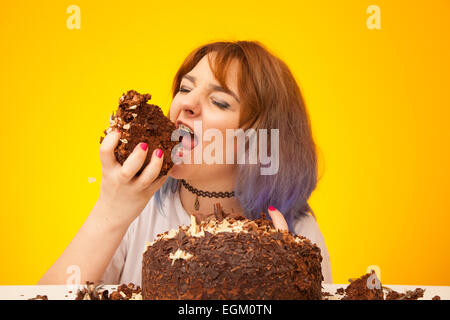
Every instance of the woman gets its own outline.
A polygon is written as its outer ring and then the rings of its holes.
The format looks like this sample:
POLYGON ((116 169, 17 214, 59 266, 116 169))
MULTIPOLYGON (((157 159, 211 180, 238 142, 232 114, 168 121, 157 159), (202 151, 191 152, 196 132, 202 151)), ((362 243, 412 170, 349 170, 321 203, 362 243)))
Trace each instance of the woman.
POLYGON ((317 182, 317 160, 308 117, 297 83, 286 65, 257 42, 240 41, 236 42, 218 42, 205 45, 197 49, 188 56, 175 76, 173 87, 173 100, 169 114, 170 119, 180 128, 191 130, 200 123, 201 130, 216 129, 226 137, 226 129, 278 129, 279 142, 277 152, 279 162, 276 174, 262 175, 260 171, 262 164, 206 164, 185 164, 193 163, 195 151, 199 144, 207 147, 211 142, 202 137, 200 141, 190 144, 185 143, 179 155, 185 162, 172 167, 167 176, 155 180, 160 171, 163 159, 161 150, 154 150, 151 161, 138 178, 134 176, 140 169, 148 152, 146 144, 139 144, 122 166, 115 160, 114 151, 120 138, 120 132, 114 131, 106 136, 99 148, 103 174, 99 198, 88 218, 62 255, 40 280, 39 284, 61 284, 74 277, 67 270, 78 270, 81 283, 100 280, 107 284, 124 283, 141 284, 142 254, 146 241, 152 241, 155 236, 170 229, 177 229, 179 225, 189 225, 192 213, 202 220, 201 212, 209 214, 215 203, 220 202, 225 212, 242 212, 252 220, 267 211, 277 229, 288 229, 296 234, 304 235, 319 246, 323 257, 322 266, 325 283, 332 283, 329 255, 323 238, 307 201, 317 182), (203 192, 223 192, 221 197, 202 197, 203 192))

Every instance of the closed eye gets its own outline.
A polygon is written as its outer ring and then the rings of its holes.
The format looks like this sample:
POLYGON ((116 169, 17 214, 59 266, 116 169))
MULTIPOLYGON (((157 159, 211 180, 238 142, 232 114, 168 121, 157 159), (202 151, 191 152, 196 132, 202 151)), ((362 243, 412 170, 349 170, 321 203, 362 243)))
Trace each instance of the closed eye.
MULTIPOLYGON (((217 101, 213 99, 212 98, 212 103, 219 107, 219 108, 223 109, 227 109, 231 106, 229 104, 225 102, 225 103, 217 101)), ((184 93, 189 93, 191 90, 183 86, 180 86, 179 92, 184 93)))
POLYGON ((220 108, 222 109, 226 109, 230 107, 228 103, 223 103, 213 100, 211 101, 220 108))
POLYGON ((190 90, 184 87, 180 87, 179 92, 181 92, 185 93, 190 92, 190 90))

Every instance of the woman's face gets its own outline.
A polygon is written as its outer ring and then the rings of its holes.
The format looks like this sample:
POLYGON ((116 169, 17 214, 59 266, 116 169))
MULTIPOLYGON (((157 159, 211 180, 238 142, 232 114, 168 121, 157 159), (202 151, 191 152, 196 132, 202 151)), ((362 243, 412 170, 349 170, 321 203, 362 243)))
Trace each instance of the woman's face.
POLYGON ((179 154, 184 163, 174 165, 169 175, 177 179, 200 180, 215 178, 230 177, 234 172, 235 164, 226 164, 225 154, 226 140, 226 129, 239 129, 240 111, 241 107, 237 82, 238 68, 237 60, 232 62, 229 68, 225 83, 231 91, 227 92, 214 77, 208 62, 208 56, 204 56, 193 69, 183 77, 178 91, 172 102, 169 114, 170 120, 174 122, 178 127, 183 124, 198 134, 197 128, 201 128, 204 137, 196 136, 198 140, 202 140, 202 146, 198 143, 185 143, 179 154), (205 141, 205 133, 211 129, 218 130, 223 138, 222 148, 219 143, 214 145, 214 138, 209 141, 205 141), (223 156, 223 164, 206 164, 205 159, 210 155, 215 156, 214 146, 217 152, 221 149, 223 156), (198 156, 204 154, 203 160, 198 164, 198 156), (196 130, 194 131, 194 120, 196 130))

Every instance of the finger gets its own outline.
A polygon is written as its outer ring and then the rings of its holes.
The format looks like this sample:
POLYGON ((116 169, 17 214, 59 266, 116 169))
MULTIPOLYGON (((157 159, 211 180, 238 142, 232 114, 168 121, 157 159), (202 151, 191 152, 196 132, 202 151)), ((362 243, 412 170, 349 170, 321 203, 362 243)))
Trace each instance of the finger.
POLYGON ((148 151, 148 147, 147 143, 139 143, 134 149, 132 153, 128 157, 123 164, 119 172, 119 178, 122 183, 129 182, 136 174, 140 170, 142 166, 145 161, 148 151))
POLYGON ((288 230, 288 225, 282 213, 272 206, 270 206, 268 212, 271 218, 275 228, 281 231, 288 230))
MULTIPOLYGON (((152 157, 150 162, 143 171, 137 180, 137 183, 141 185, 144 189, 145 188, 151 185, 159 175, 160 172, 163 164, 164 154, 162 150, 161 149, 157 149, 153 151, 152 157)), ((161 180, 163 179, 159 179, 157 180, 161 180)))
POLYGON ((114 151, 118 144, 121 135, 119 130, 114 130, 106 135, 101 144, 99 152, 100 154, 100 158, 101 164, 103 169, 108 169, 112 168, 118 164, 114 154, 114 151))

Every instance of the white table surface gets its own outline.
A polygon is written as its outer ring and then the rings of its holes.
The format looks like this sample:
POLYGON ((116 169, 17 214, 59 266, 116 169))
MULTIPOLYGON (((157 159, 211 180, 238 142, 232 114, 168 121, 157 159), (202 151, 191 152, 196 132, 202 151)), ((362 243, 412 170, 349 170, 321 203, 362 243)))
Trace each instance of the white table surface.
MULTIPOLYGON (((46 295, 49 300, 74 300, 76 295, 76 288, 71 288, 65 285, 29 285, 27 286, 0 286, 0 300, 25 300, 36 297, 36 295, 46 295)), ((435 295, 439 295, 442 300, 450 300, 450 286, 427 286, 413 285, 409 286, 401 285, 382 285, 388 287, 400 293, 404 293, 408 290, 413 290, 417 288, 425 289, 424 297, 418 300, 431 300, 435 295)), ((328 299, 333 300, 339 299, 341 296, 335 294, 337 288, 344 288, 349 284, 323 284, 323 291, 324 291, 334 295, 333 297, 328 297, 328 299)), ((119 286, 115 285, 105 285, 104 288, 109 290, 109 294, 119 286)))

